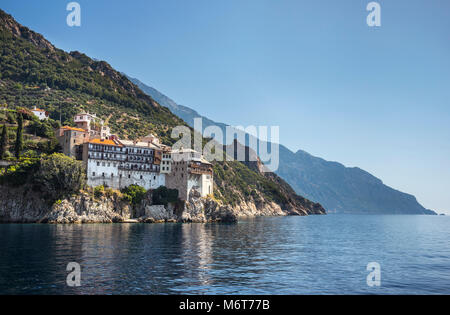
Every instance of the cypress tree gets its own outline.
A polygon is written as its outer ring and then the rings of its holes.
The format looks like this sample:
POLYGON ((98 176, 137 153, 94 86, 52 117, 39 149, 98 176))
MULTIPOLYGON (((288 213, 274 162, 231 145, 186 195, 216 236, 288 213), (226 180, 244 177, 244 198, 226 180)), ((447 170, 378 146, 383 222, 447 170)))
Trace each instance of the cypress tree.
POLYGON ((2 159, 6 151, 6 149, 8 144, 7 131, 6 126, 4 123, 0 140, 0 159, 2 159))
POLYGON ((18 124, 16 136, 15 149, 15 155, 17 159, 20 157, 20 154, 23 149, 23 118, 21 113, 19 113, 18 116, 18 124))

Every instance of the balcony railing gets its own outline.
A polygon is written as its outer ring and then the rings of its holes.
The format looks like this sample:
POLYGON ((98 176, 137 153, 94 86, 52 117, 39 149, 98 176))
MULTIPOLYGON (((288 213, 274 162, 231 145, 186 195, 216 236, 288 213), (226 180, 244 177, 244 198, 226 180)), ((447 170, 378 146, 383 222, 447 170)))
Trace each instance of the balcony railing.
POLYGON ((113 156, 109 156, 106 154, 95 155, 93 154, 88 154, 88 158, 90 159, 111 160, 125 161, 127 162, 143 164, 159 164, 153 162, 155 161, 151 158, 147 158, 141 159, 130 158, 127 156, 123 154, 116 154, 119 155, 115 157, 113 156))
POLYGON ((143 153, 129 152, 125 152, 126 154, 136 156, 145 156, 152 157, 155 155, 152 153, 143 153))
POLYGON ((192 174, 196 174, 200 175, 204 174, 208 175, 212 175, 213 171, 212 167, 209 165, 198 163, 192 162, 188 164, 188 172, 192 174))
POLYGON ((91 159, 100 160, 117 161, 121 162, 123 161, 127 161, 127 159, 126 158, 118 157, 111 157, 104 155, 97 156, 90 154, 88 154, 88 158, 91 159))
POLYGON ((120 151, 119 149, 113 149, 113 147, 101 147, 99 148, 95 147, 91 147, 90 146, 89 151, 96 152, 102 152, 113 153, 126 154, 125 150, 120 151))
POLYGON ((134 167, 122 165, 119 165, 118 168, 119 170, 132 171, 146 172, 151 173, 159 173, 159 168, 153 169, 154 168, 149 169, 138 167, 134 167))

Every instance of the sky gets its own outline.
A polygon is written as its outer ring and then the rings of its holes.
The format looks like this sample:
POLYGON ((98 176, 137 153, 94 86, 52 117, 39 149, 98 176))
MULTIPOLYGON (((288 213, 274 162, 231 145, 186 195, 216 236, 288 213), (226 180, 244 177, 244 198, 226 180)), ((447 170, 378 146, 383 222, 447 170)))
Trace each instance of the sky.
POLYGON ((450 0, 412 0, 378 1, 381 7, 381 27, 369 27, 366 22, 368 0, 135 0, 131 1, 79 0, 81 8, 81 27, 69 27, 66 22, 68 0, 45 1, 1 0, 0 7, 21 23, 42 34, 56 46, 67 51, 78 50, 94 58, 107 61, 115 68, 157 89, 178 103, 192 108, 208 118, 233 125, 263 125, 280 127, 280 142, 295 152, 301 149, 314 155, 352 167, 357 166, 368 171, 393 188, 415 195, 421 204, 440 213, 450 214, 450 0))

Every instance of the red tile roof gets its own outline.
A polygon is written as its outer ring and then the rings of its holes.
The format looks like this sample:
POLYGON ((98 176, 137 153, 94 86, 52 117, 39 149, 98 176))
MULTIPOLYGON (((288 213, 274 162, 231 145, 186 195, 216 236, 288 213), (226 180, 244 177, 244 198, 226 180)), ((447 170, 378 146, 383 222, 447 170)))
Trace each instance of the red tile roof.
POLYGON ((68 126, 65 126, 61 127, 61 129, 75 131, 84 132, 88 132, 85 130, 80 128, 76 128, 68 126))
POLYGON ((31 109, 31 111, 44 112, 44 113, 47 111, 37 108, 33 108, 35 109, 31 109))
POLYGON ((90 140, 89 143, 94 144, 106 145, 117 146, 121 147, 122 145, 119 144, 112 140, 106 139, 92 139, 94 140, 90 140))

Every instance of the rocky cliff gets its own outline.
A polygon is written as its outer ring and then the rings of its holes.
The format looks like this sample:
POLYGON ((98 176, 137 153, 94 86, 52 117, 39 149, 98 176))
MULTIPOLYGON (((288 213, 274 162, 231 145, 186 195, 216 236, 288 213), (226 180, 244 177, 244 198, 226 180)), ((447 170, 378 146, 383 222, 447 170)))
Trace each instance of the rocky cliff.
POLYGON ((161 205, 153 205, 150 191, 139 205, 134 207, 129 203, 123 200, 118 195, 95 197, 91 194, 84 192, 50 204, 33 191, 26 191, 22 188, 0 187, 0 223, 49 223, 53 224, 106 223, 126 222, 133 218, 136 222, 152 223, 171 222, 195 223, 218 222, 235 222, 240 218, 262 216, 275 216, 298 215, 307 214, 302 212, 292 213, 284 210, 275 202, 262 204, 248 201, 233 206, 225 205, 221 202, 210 197, 202 198, 196 191, 192 191, 187 202, 179 202, 175 204, 161 205))
POLYGON ((83 193, 49 204, 47 200, 42 199, 40 195, 22 188, 0 187, 0 223, 104 223, 121 222, 131 218, 132 210, 131 206, 117 197, 108 197, 95 198, 87 193, 83 193))

